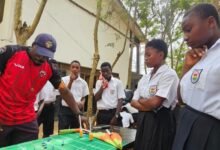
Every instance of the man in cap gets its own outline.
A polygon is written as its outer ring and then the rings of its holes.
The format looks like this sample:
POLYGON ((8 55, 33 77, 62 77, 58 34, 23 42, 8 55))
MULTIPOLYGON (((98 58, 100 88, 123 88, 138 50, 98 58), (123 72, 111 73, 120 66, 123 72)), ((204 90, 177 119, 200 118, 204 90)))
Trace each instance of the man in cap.
POLYGON ((62 80, 58 72, 58 69, 55 60, 53 60, 54 54, 56 50, 56 41, 52 35, 43 33, 38 35, 33 43, 31 47, 21 46, 17 45, 11 46, 7 46, 0 48, 0 147, 7 146, 31 140, 38 139, 38 128, 35 111, 33 106, 36 98, 36 94, 40 91, 47 81, 48 80, 51 82, 55 89, 58 89, 62 97, 70 107, 75 114, 82 115, 70 91, 65 85, 62 80))

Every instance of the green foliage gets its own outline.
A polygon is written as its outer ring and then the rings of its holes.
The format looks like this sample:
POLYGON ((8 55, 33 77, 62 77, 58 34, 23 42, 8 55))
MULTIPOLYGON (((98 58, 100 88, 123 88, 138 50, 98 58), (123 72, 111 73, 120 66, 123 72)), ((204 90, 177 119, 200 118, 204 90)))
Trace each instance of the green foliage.
POLYGON ((137 21, 144 32, 146 34, 147 40, 154 38, 161 38, 166 41, 166 42, 169 46, 169 59, 168 61, 172 68, 176 70, 178 74, 179 73, 180 73, 182 66, 182 62, 184 55, 184 54, 187 49, 187 47, 183 44, 181 44, 183 40, 183 36, 181 26, 181 21, 184 14, 186 10, 190 8, 193 5, 202 2, 209 2, 212 0, 122 0, 126 6, 131 6, 131 4, 137 3, 137 10, 138 10, 136 18, 137 18, 137 21))

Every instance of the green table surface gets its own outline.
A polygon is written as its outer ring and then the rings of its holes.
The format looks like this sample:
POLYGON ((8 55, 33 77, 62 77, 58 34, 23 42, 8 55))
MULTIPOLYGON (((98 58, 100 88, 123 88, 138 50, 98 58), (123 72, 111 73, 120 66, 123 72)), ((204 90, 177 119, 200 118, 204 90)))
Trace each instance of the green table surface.
MULTIPOLYGON (((55 135, 51 136, 47 138, 44 138, 27 142, 22 143, 2 148, 0 148, 0 150, 114 150, 117 149, 113 146, 109 144, 95 138, 91 141, 89 139, 88 134, 83 134, 83 137, 79 137, 79 133, 71 133, 73 134, 55 135)), ((111 129, 111 131, 118 132, 122 136, 123 142, 123 147, 125 147, 134 142, 134 141, 136 130, 117 127, 115 127, 111 129)))

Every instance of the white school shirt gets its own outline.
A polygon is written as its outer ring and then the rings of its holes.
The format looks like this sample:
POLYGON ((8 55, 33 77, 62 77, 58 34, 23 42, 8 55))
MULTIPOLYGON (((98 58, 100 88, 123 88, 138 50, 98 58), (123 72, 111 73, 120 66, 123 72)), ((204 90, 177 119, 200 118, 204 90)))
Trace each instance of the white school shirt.
POLYGON ((38 111, 39 107, 38 101, 39 102, 40 101, 39 98, 39 92, 36 96, 36 99, 34 103, 34 108, 35 112, 38 111))
POLYGON ((209 49, 208 48, 207 52, 198 63, 197 63, 185 74, 181 80, 180 84, 181 90, 180 88, 182 98, 185 103, 191 107, 201 112, 203 112, 212 116, 218 119, 220 119, 220 39, 218 39, 214 45, 209 49))
POLYGON ((56 100, 56 96, 60 94, 59 93, 53 86, 50 82, 51 81, 47 81, 43 88, 41 90, 37 95, 36 100, 34 104, 35 111, 37 111, 39 106, 38 107, 38 103, 40 100, 44 100, 45 103, 49 103, 57 101, 56 100))
MULTIPOLYGON (((104 110, 112 109, 116 108, 118 103, 118 99, 122 99, 125 98, 125 94, 124 89, 122 83, 119 79, 115 78, 112 76, 110 81, 108 82, 108 86, 103 92, 100 100, 98 101, 97 102, 97 107, 99 110, 106 109, 104 110)), ((97 80, 96 85, 95 93, 97 93, 101 87, 102 85, 102 80, 97 80)))
POLYGON ((124 112, 120 112, 120 114, 122 118, 122 126, 125 127, 129 127, 130 125, 130 123, 134 123, 134 121, 132 115, 130 113, 123 111, 124 112))
MULTIPOLYGON (((83 80, 79 75, 78 78, 75 80, 73 82, 71 86, 71 89, 70 90, 73 95, 74 98, 76 102, 80 102, 82 98, 83 97, 87 96, 89 93, 88 85, 87 84, 85 80, 83 80)), ((67 86, 70 80, 70 76, 66 76, 62 78, 62 79, 66 86, 67 86)), ((67 103, 62 99, 62 106, 64 106, 68 107, 67 103)))
POLYGON ((133 100, 138 100, 141 98, 149 98, 155 96, 157 96, 165 98, 165 99, 162 104, 163 106, 167 108, 171 108, 175 103, 177 98, 177 89, 179 81, 179 79, 175 71, 168 66, 168 65, 165 64, 161 66, 160 67, 150 80, 151 73, 144 75, 140 80, 138 84, 138 86, 134 93, 133 100))
POLYGON ((134 113, 138 113, 138 110, 132 106, 130 105, 132 104, 128 103, 125 105, 123 106, 126 107, 128 111, 132 114, 134 113))

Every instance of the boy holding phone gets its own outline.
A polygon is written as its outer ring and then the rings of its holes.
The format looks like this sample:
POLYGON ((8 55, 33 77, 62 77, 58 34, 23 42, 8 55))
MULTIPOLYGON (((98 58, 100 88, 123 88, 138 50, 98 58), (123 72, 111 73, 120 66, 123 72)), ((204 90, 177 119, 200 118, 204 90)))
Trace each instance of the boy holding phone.
POLYGON ((120 111, 121 111, 123 97, 124 99, 125 97, 124 89, 122 83, 119 79, 113 77, 112 74, 112 69, 110 63, 106 62, 105 62, 101 64, 101 75, 100 79, 96 82, 95 95, 95 100, 97 103, 98 114, 97 115, 97 124, 104 124, 117 125, 117 120, 119 116, 120 111))

